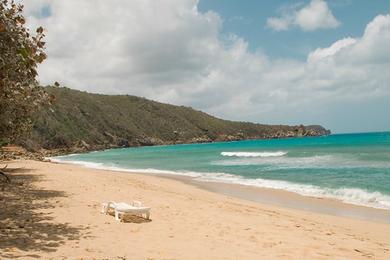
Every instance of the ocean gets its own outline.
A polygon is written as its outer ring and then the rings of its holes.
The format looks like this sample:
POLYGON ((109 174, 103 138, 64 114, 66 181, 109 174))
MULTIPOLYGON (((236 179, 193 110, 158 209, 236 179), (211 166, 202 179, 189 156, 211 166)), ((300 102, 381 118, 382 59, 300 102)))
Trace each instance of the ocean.
POLYGON ((147 174, 164 174, 185 175, 201 181, 222 182, 285 190, 307 196, 336 199, 347 203, 390 210, 390 131, 379 133, 343 134, 336 134, 327 136, 264 140, 249 140, 245 141, 174 145, 113 149, 82 154, 75 154, 51 158, 58 161, 79 164, 89 167, 132 172, 141 172, 147 174))

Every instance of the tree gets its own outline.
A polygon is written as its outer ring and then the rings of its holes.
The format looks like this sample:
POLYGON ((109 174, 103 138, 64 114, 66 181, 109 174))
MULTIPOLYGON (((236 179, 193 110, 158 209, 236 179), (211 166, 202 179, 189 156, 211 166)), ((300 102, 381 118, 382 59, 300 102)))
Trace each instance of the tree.
POLYGON ((44 35, 42 27, 37 28, 34 36, 30 34, 29 30, 25 27, 25 19, 23 15, 23 5, 14 3, 14 0, 0 0, 0 147, 5 144, 13 142, 31 129, 32 125, 31 117, 40 105, 48 101, 47 96, 43 88, 39 87, 36 79, 37 75, 37 65, 46 59, 44 48, 45 43, 43 41, 44 35))
POLYGON ((25 19, 22 13, 23 9, 23 5, 19 4, 15 4, 13 0, 0 0, 0 147, 5 144, 12 142, 30 130, 32 123, 31 116, 42 103, 47 101, 47 96, 42 88, 38 86, 37 79, 37 65, 46 59, 46 55, 44 51, 45 42, 43 42, 44 35, 42 26, 36 29, 36 35, 32 36, 29 31, 25 26, 25 19))

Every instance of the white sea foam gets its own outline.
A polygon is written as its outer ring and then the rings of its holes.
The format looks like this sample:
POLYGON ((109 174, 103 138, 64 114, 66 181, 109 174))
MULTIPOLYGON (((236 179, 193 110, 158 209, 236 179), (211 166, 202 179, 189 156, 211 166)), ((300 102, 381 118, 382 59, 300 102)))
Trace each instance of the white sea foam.
POLYGON ((273 180, 268 180, 259 178, 255 179, 246 179, 240 176, 228 174, 219 175, 218 177, 208 174, 202 176, 201 180, 206 181, 220 182, 253 186, 264 188, 277 189, 297 193, 304 196, 335 199, 339 200, 346 203, 357 205, 390 210, 390 196, 377 192, 372 192, 356 188, 341 188, 337 189, 325 188, 313 185, 293 183, 292 182, 273 180))
POLYGON ((265 165, 269 167, 278 169, 285 168, 304 168, 323 167, 327 167, 331 166, 334 159, 332 156, 325 155, 321 156, 301 157, 274 156, 266 157, 239 157, 213 161, 211 164, 225 166, 232 166, 255 165, 265 165))
POLYGON ((62 163, 79 165, 87 168, 107 170, 113 171, 117 171, 134 173, 138 173, 161 174, 180 175, 197 178, 195 177, 201 177, 202 173, 198 172, 186 171, 179 171, 181 172, 166 170, 162 170, 150 168, 143 169, 131 168, 124 168, 111 165, 109 165, 102 163, 83 161, 62 160, 61 158, 57 157, 47 157, 53 162, 57 162, 62 163))
POLYGON ((296 193, 304 196, 336 199, 351 204, 376 208, 390 210, 390 196, 377 192, 373 192, 356 188, 339 188, 337 189, 325 188, 313 185, 293 183, 291 182, 275 180, 268 180, 259 178, 255 179, 247 179, 241 176, 230 174, 214 172, 203 172, 181 171, 160 170, 156 169, 131 169, 118 167, 101 163, 82 161, 70 161, 57 157, 51 157, 51 161, 64 163, 75 164, 90 168, 137 173, 156 174, 161 174, 178 175, 191 177, 201 181, 218 182, 244 185, 283 190, 296 193))
POLYGON ((231 157, 210 162, 212 165, 227 166, 238 166, 257 165, 261 165, 265 167, 269 170, 292 169, 320 169, 324 168, 331 169, 343 169, 366 168, 379 168, 390 167, 390 162, 378 161, 366 161, 360 160, 352 155, 312 155, 314 156, 302 157, 276 156, 272 157, 231 157))
POLYGON ((234 157, 276 157, 283 156, 287 154, 287 152, 282 151, 279 151, 275 152, 221 152, 222 157, 223 156, 234 157))

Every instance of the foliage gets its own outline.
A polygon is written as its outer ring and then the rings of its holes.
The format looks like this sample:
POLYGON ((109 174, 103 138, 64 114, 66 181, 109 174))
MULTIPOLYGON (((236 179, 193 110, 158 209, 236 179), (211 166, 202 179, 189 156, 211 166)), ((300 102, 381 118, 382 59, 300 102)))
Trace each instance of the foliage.
POLYGON ((0 0, 0 148, 4 143, 13 142, 30 129, 32 125, 31 116, 37 109, 41 103, 47 101, 47 96, 43 89, 39 87, 36 80, 37 72, 37 65, 46 59, 46 55, 44 51, 45 42, 43 42, 44 35, 42 26, 36 29, 36 33, 33 37, 25 26, 25 19, 22 14, 23 10, 23 6, 14 2, 13 0, 0 0))
POLYGON ((303 126, 266 125, 243 122, 236 122, 220 119, 188 107, 169 105, 134 96, 124 95, 104 95, 87 93, 63 87, 47 87, 46 91, 55 97, 55 102, 38 113, 31 137, 28 141, 31 148, 43 147, 48 149, 59 148, 73 148, 80 145, 85 147, 89 150, 121 146, 130 146, 181 143, 221 141, 249 139, 275 138, 293 136, 314 135, 325 134, 320 126, 315 131, 303 126))

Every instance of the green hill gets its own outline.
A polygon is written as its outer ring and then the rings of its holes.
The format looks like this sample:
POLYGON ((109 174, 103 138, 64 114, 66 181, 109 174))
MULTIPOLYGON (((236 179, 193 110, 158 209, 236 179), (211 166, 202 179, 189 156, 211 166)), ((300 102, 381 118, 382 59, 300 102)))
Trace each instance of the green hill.
POLYGON ((26 142, 29 147, 51 149, 90 150, 117 147, 200 142, 225 141, 252 139, 275 138, 301 136, 311 136, 329 134, 322 126, 305 126, 266 125, 243 122, 236 122, 219 119, 188 107, 170 105, 157 102, 138 97, 126 95, 107 95, 93 94, 65 88, 47 87, 47 92, 55 96, 55 100, 52 106, 43 108, 37 115, 32 134, 26 142))

